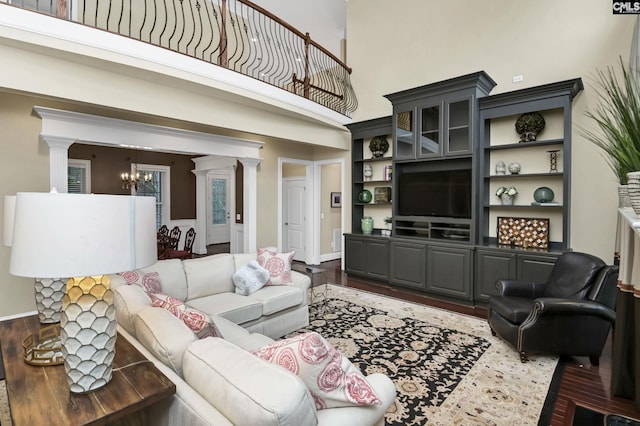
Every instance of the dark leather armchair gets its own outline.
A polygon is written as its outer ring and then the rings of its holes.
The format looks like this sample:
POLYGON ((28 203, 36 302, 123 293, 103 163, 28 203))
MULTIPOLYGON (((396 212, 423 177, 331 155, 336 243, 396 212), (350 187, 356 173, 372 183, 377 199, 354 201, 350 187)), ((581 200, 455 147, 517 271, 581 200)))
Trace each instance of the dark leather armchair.
POLYGON ((546 283, 538 283, 516 280, 498 280, 496 284, 500 295, 489 297, 488 321, 493 335, 497 334, 517 348, 522 362, 527 362, 527 353, 547 353, 561 355, 588 356, 592 365, 597 365, 611 327, 615 320, 615 305, 618 270, 617 266, 606 265, 601 259, 585 253, 569 252, 559 256, 546 283))

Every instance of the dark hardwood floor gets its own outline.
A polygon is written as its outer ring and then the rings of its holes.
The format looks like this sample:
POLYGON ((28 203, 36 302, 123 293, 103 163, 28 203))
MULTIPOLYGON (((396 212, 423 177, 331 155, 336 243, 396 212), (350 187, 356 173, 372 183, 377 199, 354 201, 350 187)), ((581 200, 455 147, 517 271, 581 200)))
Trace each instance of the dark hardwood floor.
MULTIPOLYGON (((576 405, 588 408, 597 412, 618 414, 635 419, 640 419, 640 411, 636 409, 632 400, 611 395, 611 374, 612 352, 611 335, 609 337, 598 366, 592 366, 587 357, 566 357, 562 359, 564 366, 555 404, 551 415, 550 426, 573 426, 573 412, 576 405)), ((337 260, 322 263, 320 267, 326 270, 328 282, 372 292, 404 300, 436 307, 486 319, 487 311, 484 307, 474 307, 442 300, 426 296, 409 290, 405 290, 360 278, 350 277, 341 269, 341 260, 337 260)), ((220 253, 229 251, 228 245, 208 246, 208 254, 220 253)), ((519 355, 514 351, 514 358, 519 355)))

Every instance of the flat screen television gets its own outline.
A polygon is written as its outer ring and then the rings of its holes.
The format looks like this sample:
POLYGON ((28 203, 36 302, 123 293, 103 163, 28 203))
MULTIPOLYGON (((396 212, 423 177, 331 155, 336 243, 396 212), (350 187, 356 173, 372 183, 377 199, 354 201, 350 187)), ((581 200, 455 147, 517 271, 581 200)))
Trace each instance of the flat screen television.
POLYGON ((461 218, 471 218, 472 194, 471 169, 461 169, 459 170, 425 171, 415 171, 405 172, 399 175, 398 186, 398 193, 395 200, 398 204, 397 214, 403 216, 427 216, 461 218))

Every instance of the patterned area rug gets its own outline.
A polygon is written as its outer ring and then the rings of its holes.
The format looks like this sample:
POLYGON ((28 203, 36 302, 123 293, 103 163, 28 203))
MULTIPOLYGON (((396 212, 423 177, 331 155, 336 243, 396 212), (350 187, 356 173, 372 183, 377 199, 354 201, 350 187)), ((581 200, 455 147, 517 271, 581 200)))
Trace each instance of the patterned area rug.
POLYGON ((500 339, 492 336, 485 320, 329 284, 327 305, 324 309, 317 304, 312 307, 312 318, 309 327, 297 332, 313 330, 324 336, 367 375, 378 371, 389 376, 396 384, 397 398, 386 414, 387 425, 537 425, 549 386, 558 361, 557 357, 538 356, 523 364, 515 350, 500 339))

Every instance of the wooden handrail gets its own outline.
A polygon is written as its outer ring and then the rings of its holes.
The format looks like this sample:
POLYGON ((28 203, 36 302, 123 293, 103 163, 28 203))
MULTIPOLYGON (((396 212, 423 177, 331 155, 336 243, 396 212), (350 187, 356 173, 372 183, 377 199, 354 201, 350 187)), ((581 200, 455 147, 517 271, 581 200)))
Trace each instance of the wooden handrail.
POLYGON ((282 19, 256 4, 248 0, 236 0, 256 10, 287 28, 287 29, 305 40, 305 44, 309 43, 321 51, 335 61, 346 70, 350 75, 353 70, 349 67, 341 60, 325 48, 310 38, 308 33, 304 34, 300 31, 282 19))

